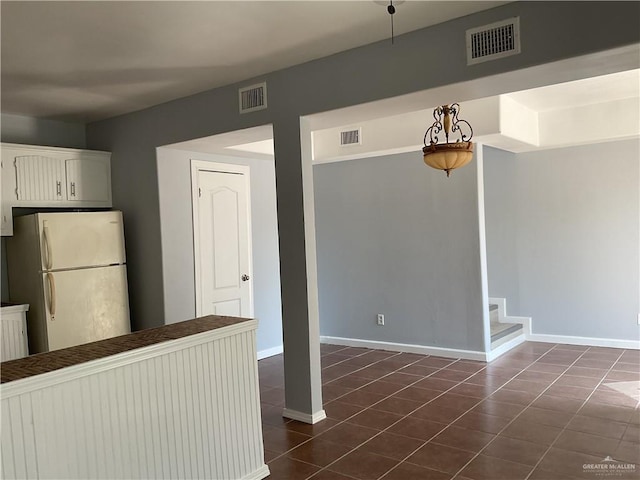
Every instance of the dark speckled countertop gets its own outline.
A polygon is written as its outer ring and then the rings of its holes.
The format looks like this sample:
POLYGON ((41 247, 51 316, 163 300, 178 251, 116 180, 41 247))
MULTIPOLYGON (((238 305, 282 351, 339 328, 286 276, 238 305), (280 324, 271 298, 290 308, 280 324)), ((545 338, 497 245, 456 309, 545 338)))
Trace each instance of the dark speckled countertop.
POLYGON ((0 383, 5 383, 49 372, 143 347, 192 335, 248 321, 249 319, 244 318, 220 316, 206 316, 195 319, 145 330, 134 332, 130 334, 50 352, 37 354, 23 358, 0 363, 0 383))

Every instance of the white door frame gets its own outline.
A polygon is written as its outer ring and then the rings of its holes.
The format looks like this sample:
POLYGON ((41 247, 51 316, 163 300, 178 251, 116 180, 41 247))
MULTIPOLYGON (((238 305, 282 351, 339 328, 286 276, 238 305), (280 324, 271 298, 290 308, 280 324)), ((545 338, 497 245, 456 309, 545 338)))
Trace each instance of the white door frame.
POLYGON ((202 316, 202 312, 200 306, 201 302, 200 257, 199 232, 200 231, 198 201, 199 196, 198 177, 200 171, 204 171, 233 174, 240 174, 244 175, 247 181, 247 203, 249 266, 250 285, 249 304, 249 317, 253 318, 254 314, 253 283, 252 232, 251 199, 250 167, 246 165, 228 164, 191 159, 192 214, 193 224, 194 257, 195 291, 195 305, 196 317, 202 316))

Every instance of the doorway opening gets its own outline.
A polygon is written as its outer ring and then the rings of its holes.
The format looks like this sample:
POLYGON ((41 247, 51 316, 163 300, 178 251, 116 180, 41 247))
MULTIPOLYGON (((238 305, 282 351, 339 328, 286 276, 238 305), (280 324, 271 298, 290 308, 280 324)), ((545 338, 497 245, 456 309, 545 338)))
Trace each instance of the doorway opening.
POLYGON ((238 315, 258 318, 257 344, 258 358, 265 358, 282 352, 282 324, 278 238, 272 125, 266 125, 162 146, 157 149, 157 162, 162 243, 163 279, 166 323, 173 323, 207 314, 238 315), (223 222, 217 231, 212 223, 202 225, 207 216, 211 220, 223 222), (233 225, 236 221, 246 229, 246 239, 233 225), (246 205, 238 199, 246 186, 246 205), (202 249, 207 241, 209 247, 221 247, 202 249), (231 227, 235 228, 235 233, 228 233, 231 227), (203 183, 197 184, 199 175, 203 183))
MULTIPOLYGON (((578 240, 586 259, 591 232, 597 228, 600 241, 590 250, 602 252, 608 224, 623 216, 610 214, 616 207, 607 208, 596 221, 597 202, 588 210, 579 199, 587 189, 574 183, 587 174, 592 189, 599 189, 594 172, 612 178, 604 162, 581 163, 584 153, 611 147, 622 153, 614 158, 624 173, 618 181, 625 190, 608 187, 620 205, 637 206, 637 184, 638 90, 637 47, 614 50, 341 109, 305 116, 301 122, 301 135, 312 138, 307 149, 303 140, 303 161, 313 173, 313 185, 320 325, 321 341, 345 344, 490 360, 512 348, 527 334, 531 340, 568 343, 587 340, 630 349, 629 342, 610 342, 611 329, 603 314, 599 319, 578 300, 566 302, 588 280, 591 286, 581 290, 601 308, 601 278, 636 278, 637 251, 628 250, 629 265, 621 264, 614 248, 606 248, 607 261, 588 260, 594 271, 580 276, 576 267, 562 272, 564 281, 544 282, 544 270, 528 283, 527 304, 511 300, 509 317, 497 312, 500 298, 511 297, 519 276, 513 273, 517 260, 495 240, 509 221, 518 228, 509 235, 520 234, 525 219, 537 214, 547 234, 537 242, 519 241, 519 248, 535 249, 544 240, 553 245, 554 237, 551 220, 561 222, 556 213, 576 204, 583 206, 567 217, 566 225, 582 216, 582 234, 576 239, 569 233, 562 260, 569 264, 578 240), (435 106, 458 100, 474 128, 474 141, 478 142, 474 164, 454 172, 450 180, 422 165, 421 140, 435 106), (485 219, 485 199, 500 192, 503 205, 516 206, 505 193, 519 176, 506 181, 507 169, 527 160, 547 163, 541 185, 552 184, 558 200, 568 195, 553 211, 556 217, 529 209, 524 217, 495 219, 495 200, 490 205, 490 218, 485 219), (532 338, 527 316, 539 309, 538 324, 542 326, 550 302, 558 305, 555 323, 548 321, 532 338), (617 131, 598 128, 601 111, 617 111, 625 120, 617 131), (341 145, 342 132, 358 132, 358 143, 341 145), (562 286, 568 293, 562 297, 550 285, 562 286), (491 192, 484 191, 488 176, 493 176, 491 192), (500 151, 510 157, 497 167, 500 151), (534 294, 534 287, 540 292, 547 288, 548 296, 534 294), (594 319, 594 326, 582 320, 588 316, 594 319), (384 324, 377 323, 377 315, 384 315, 384 324), (499 273, 504 273, 503 285, 498 284, 499 273), (579 82, 592 79, 584 88, 579 82)), ((619 283, 617 291, 625 293, 624 313, 618 304, 607 304, 608 311, 617 310, 615 340, 633 337, 637 286, 637 282, 630 286, 619 283)), ((553 272, 553 253, 561 250, 552 248, 531 267, 553 272)), ((637 211, 627 208, 628 215, 620 225, 637 225, 637 211)), ((543 204, 539 201, 526 203, 526 208, 543 204)), ((521 191, 511 196, 525 202, 521 191)), ((637 230, 627 236, 637 240, 637 230)), ((528 193, 544 195, 545 189, 528 193)))

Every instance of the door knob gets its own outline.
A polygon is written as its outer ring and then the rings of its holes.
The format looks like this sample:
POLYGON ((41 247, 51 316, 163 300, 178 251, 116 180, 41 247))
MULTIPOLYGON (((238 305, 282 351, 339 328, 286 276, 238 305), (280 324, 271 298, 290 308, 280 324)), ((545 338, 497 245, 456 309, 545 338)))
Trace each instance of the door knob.
POLYGON ((250 276, 246 274, 243 274, 241 278, 243 282, 244 281, 248 281, 250 278, 250 276))

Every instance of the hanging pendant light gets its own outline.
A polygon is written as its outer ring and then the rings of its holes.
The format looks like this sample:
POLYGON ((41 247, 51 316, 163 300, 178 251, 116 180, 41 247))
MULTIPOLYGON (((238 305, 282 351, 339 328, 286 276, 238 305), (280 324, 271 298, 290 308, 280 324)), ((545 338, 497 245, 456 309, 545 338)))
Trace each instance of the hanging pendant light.
POLYGON ((444 170, 449 178, 451 170, 462 167, 469 163, 473 156, 473 144, 470 140, 474 134, 470 124, 466 121, 458 118, 460 106, 456 103, 435 108, 433 114, 435 121, 425 132, 423 153, 425 164, 435 169, 444 170), (439 143, 438 136, 443 131, 445 138, 445 143, 439 143), (450 142, 450 135, 456 140, 450 142), (430 143, 426 145, 428 136, 430 143))

